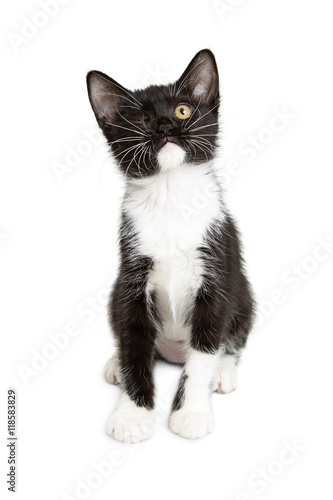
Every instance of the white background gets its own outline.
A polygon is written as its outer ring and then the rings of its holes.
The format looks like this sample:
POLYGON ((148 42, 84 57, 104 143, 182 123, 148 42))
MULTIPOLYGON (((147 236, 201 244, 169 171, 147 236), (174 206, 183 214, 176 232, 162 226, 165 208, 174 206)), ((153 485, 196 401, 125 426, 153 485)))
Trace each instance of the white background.
POLYGON ((0 193, 1 350, 1 491, 6 492, 7 453, 6 446, 6 391, 13 386, 18 392, 18 481, 16 498, 37 500, 79 498, 173 498, 226 500, 331 498, 332 414, 331 400, 332 304, 333 249, 326 250, 320 242, 332 238, 332 18, 331 1, 252 0, 198 1, 63 1, 57 12, 45 17, 39 1, 2 2, 1 176, 0 193), (104 71, 128 88, 176 80, 197 51, 207 46, 215 52, 220 72, 222 96, 223 151, 220 166, 225 183, 227 202, 242 231, 248 270, 261 311, 241 364, 237 391, 228 396, 212 395, 217 428, 211 436, 194 442, 173 435, 167 426, 168 413, 181 371, 179 367, 159 363, 155 369, 159 410, 155 433, 150 440, 137 446, 118 443, 104 433, 104 425, 118 398, 118 389, 103 381, 102 369, 113 348, 106 317, 105 296, 115 276, 117 265, 117 224, 122 182, 102 140, 98 145, 87 143, 86 132, 100 139, 86 93, 85 75, 91 68, 104 71), (67 337, 67 345, 55 351, 49 335, 67 331, 74 325, 76 336, 67 337), (59 176, 55 172, 73 150, 82 151, 76 158, 77 165, 59 176), (24 377, 21 370, 31 369, 37 352, 55 356, 24 377), (107 478, 96 475, 95 465, 111 458, 115 463, 107 478), (277 111, 290 116, 278 131, 267 131, 277 111), (255 136, 261 149, 245 155, 239 147, 255 136), (81 481, 94 487, 90 490, 76 489, 81 481), (296 445, 294 455, 284 449, 296 445), (28 27, 27 19, 40 27, 28 27))

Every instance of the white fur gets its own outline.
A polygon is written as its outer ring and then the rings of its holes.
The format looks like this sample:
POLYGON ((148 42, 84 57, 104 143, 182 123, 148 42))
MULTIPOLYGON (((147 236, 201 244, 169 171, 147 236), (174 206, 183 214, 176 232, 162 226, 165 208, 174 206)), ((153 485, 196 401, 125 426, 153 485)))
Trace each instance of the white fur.
POLYGON ((179 146, 171 142, 167 142, 158 153, 158 162, 162 170, 165 171, 170 169, 179 167, 184 161, 185 157, 185 151, 179 146))
POLYGON ((213 354, 209 354, 190 349, 184 372, 188 375, 184 385, 184 403, 182 407, 171 414, 169 425, 171 430, 183 437, 193 439, 203 437, 210 433, 214 430, 214 417, 211 408, 211 393, 210 386, 217 367, 220 353, 213 354))
POLYGON ((130 443, 140 442, 147 439, 152 435, 154 427, 154 412, 143 407, 138 407, 129 397, 126 393, 122 393, 116 408, 107 422, 106 429, 107 434, 119 441, 130 443))
POLYGON ((196 292, 201 285, 203 270, 198 247, 202 245, 206 231, 216 219, 221 219, 220 189, 210 162, 201 165, 177 164, 181 156, 178 150, 183 150, 171 143, 172 149, 169 160, 161 159, 162 152, 168 145, 159 153, 159 160, 163 167, 157 175, 143 179, 128 180, 123 208, 132 219, 138 236, 138 253, 153 258, 154 266, 149 275, 147 293, 154 290, 157 296, 157 308, 163 323, 163 330, 159 335, 164 339, 175 341, 183 340, 188 341, 190 333, 189 327, 184 326, 184 321, 192 306, 196 292))
POLYGON ((227 394, 233 391, 237 388, 237 360, 235 356, 229 355, 223 355, 219 360, 217 370, 213 381, 212 388, 213 391, 216 391, 221 394, 227 394))
POLYGON ((190 439, 195 439, 202 438, 213 432, 215 425, 214 416, 211 410, 207 411, 186 411, 181 409, 171 414, 169 426, 172 431, 182 437, 190 439))

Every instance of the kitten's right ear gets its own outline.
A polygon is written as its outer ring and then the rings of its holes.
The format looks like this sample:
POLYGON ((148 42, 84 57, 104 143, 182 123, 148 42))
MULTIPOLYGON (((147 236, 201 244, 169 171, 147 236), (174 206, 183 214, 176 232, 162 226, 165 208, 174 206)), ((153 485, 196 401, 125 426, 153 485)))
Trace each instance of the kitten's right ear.
POLYGON ((128 91, 114 80, 103 73, 98 71, 90 71, 87 75, 87 83, 89 99, 97 120, 99 124, 103 124, 107 123, 112 124, 117 113, 118 107, 128 93, 128 91))

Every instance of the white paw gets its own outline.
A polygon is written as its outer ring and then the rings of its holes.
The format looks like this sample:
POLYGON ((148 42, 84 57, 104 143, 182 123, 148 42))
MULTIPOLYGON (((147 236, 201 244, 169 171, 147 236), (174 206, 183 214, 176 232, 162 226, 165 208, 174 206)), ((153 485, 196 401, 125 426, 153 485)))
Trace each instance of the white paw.
POLYGON ((122 399, 115 410, 110 416, 106 426, 106 432, 115 439, 127 443, 136 443, 147 439, 152 435, 154 428, 154 420, 153 411, 142 407, 138 407, 127 396, 123 396, 122 399))
POLYGON ((120 383, 120 365, 118 357, 114 354, 107 362, 104 368, 104 376, 107 382, 116 385, 120 383))
POLYGON ((233 391, 237 388, 237 367, 234 356, 226 355, 221 358, 219 362, 218 368, 215 377, 213 381, 212 388, 213 392, 216 391, 220 394, 227 394, 233 391))
POLYGON ((169 427, 175 433, 185 438, 192 439, 200 438, 204 437, 213 431, 215 426, 213 413, 210 411, 203 412, 197 411, 188 411, 181 409, 173 412, 170 417, 169 427))

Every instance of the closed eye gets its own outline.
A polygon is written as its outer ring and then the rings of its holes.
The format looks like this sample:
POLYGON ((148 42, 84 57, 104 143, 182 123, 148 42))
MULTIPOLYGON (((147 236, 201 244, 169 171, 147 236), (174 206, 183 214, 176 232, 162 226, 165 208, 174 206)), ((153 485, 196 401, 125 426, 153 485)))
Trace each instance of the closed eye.
POLYGON ((143 116, 143 120, 145 124, 146 124, 150 123, 152 119, 152 115, 149 112, 145 111, 143 116))

